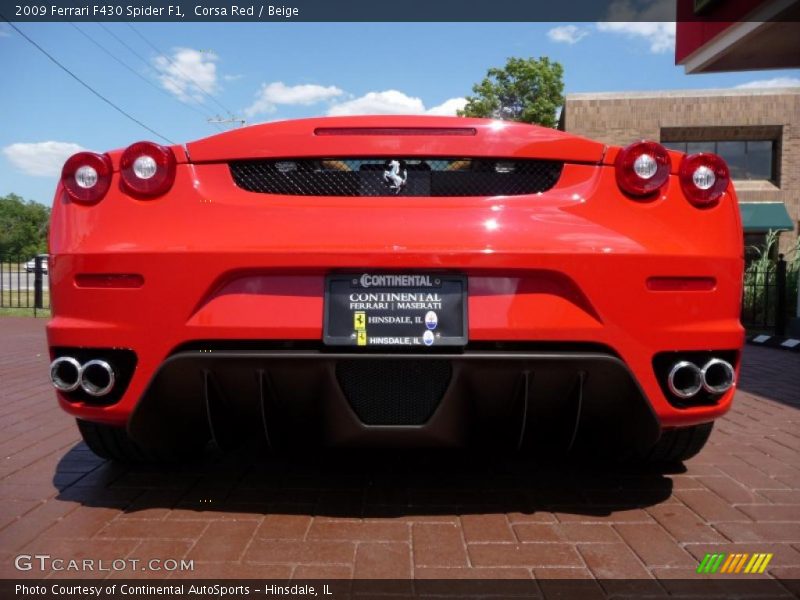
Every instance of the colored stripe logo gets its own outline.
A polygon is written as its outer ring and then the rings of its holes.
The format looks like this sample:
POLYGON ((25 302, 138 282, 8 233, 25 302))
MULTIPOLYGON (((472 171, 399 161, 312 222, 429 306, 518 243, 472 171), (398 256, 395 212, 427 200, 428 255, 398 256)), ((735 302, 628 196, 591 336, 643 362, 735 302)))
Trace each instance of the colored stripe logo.
POLYGON ((735 553, 731 554, 719 553, 706 554, 697 569, 696 573, 709 574, 737 574, 741 573, 748 574, 763 574, 772 558, 773 553, 756 553, 752 554, 744 553, 735 553))

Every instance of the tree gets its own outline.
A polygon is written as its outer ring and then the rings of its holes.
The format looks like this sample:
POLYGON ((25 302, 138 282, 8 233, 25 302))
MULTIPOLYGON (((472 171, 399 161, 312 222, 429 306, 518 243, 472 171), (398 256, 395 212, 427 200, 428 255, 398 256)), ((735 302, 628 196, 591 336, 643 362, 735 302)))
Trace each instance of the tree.
POLYGON ((486 117, 540 124, 544 126, 553 127, 557 124, 557 110, 563 103, 563 67, 559 62, 553 62, 547 57, 525 59, 512 57, 508 59, 504 68, 490 68, 485 78, 473 87, 474 96, 467 97, 467 103, 463 110, 458 111, 459 116, 476 117, 486 117))
POLYGON ((0 198, 0 257, 27 260, 36 254, 46 252, 50 210, 47 206, 31 201, 26 201, 13 193, 0 198))

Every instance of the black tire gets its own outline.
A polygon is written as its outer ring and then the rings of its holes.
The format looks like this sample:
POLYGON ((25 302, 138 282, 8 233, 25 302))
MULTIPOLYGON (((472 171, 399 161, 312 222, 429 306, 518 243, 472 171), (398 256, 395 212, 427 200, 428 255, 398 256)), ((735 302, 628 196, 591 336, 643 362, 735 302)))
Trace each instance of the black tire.
POLYGON ((708 440, 713 428, 713 422, 688 427, 664 430, 659 440, 646 457, 647 461, 653 463, 673 463, 685 461, 699 453, 708 440))
POLYGON ((186 448, 180 453, 167 454, 154 452, 143 448, 128 436, 126 429, 77 419, 77 424, 84 441, 91 451, 102 458, 125 463, 150 463, 183 461, 201 456, 202 448, 186 448))

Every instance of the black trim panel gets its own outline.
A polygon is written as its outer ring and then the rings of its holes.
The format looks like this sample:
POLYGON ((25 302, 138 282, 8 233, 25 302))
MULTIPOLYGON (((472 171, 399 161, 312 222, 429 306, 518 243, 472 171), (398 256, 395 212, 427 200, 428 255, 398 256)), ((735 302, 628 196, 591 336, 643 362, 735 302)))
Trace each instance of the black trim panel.
POLYGON ((368 425, 358 419, 336 377, 337 364, 343 361, 420 361, 419 353, 360 353, 301 350, 198 351, 181 351, 166 360, 153 378, 129 421, 129 432, 142 446, 179 445, 183 436, 211 435, 211 431, 238 431, 238 440, 257 435, 275 447, 350 446, 372 447, 482 446, 545 450, 558 454, 586 451, 633 452, 651 447, 661 434, 658 421, 634 376, 620 359, 609 354, 585 352, 504 352, 472 351, 426 355, 424 360, 447 362, 453 373, 435 411, 424 423, 416 425, 368 425), (224 418, 225 427, 209 426, 209 396, 214 413, 211 418, 224 418))

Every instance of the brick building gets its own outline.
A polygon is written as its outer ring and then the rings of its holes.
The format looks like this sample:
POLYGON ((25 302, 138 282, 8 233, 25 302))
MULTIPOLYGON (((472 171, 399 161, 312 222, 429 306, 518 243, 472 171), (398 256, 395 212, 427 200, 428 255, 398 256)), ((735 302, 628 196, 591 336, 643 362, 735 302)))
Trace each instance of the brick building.
POLYGON ((559 128, 569 132, 617 145, 626 145, 639 138, 659 141, 668 147, 690 152, 710 151, 721 155, 729 164, 739 200, 747 245, 758 243, 769 229, 781 230, 780 247, 783 252, 792 247, 797 237, 800 218, 800 88, 778 89, 736 89, 720 90, 567 94, 559 128))

